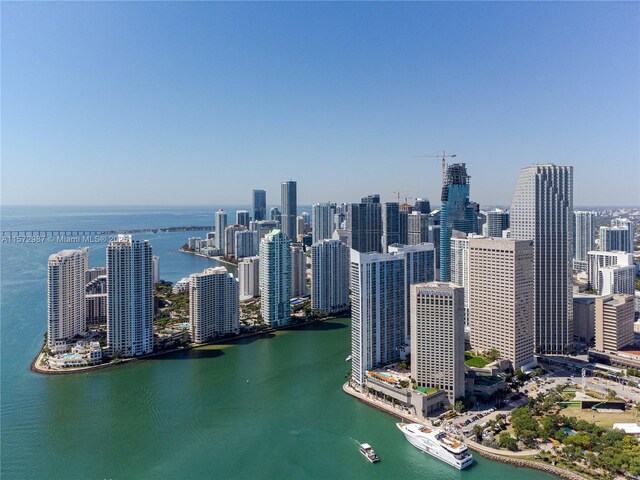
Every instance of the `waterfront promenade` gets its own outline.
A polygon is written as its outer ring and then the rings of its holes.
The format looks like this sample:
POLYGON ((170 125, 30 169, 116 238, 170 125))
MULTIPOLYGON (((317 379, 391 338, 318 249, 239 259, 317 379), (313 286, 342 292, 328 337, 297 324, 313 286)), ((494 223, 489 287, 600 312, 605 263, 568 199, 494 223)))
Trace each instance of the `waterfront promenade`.
MULTIPOLYGON (((529 468, 543 471, 568 480, 588 480, 583 477, 575 473, 550 465, 534 461, 527 459, 539 453, 539 450, 533 449, 507 453, 504 451, 485 446, 468 438, 464 438, 465 443, 474 451, 487 458, 494 461, 498 461, 520 467, 529 468)), ((403 421, 407 421, 413 423, 426 424, 415 416, 400 407, 391 405, 380 400, 366 395, 356 390, 347 382, 343 384, 343 391, 349 395, 375 408, 398 418, 403 421)))

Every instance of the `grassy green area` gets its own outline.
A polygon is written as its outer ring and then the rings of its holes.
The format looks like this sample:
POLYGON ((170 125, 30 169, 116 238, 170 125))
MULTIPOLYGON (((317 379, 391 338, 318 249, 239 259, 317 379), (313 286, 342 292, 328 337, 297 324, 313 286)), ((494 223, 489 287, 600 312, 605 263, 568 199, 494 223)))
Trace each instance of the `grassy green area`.
POLYGON ((489 362, 481 356, 477 356, 469 352, 465 352, 465 364, 468 366, 481 368, 486 366, 489 362))
POLYGON ((614 423, 635 423, 635 412, 631 410, 616 412, 599 412, 588 409, 570 409, 562 409, 558 414, 575 417, 580 420, 585 420, 594 423, 603 428, 612 428, 614 423))

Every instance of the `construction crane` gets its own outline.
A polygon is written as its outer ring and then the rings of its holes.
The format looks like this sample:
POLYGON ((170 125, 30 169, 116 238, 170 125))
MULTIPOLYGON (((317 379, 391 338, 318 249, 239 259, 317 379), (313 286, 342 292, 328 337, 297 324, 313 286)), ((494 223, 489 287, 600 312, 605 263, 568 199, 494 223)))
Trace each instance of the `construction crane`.
POLYGON ((417 158, 441 158, 442 160, 442 181, 444 185, 446 173, 446 158, 452 158, 456 157, 456 154, 453 154, 447 155, 443 149, 441 156, 440 154, 435 154, 415 155, 412 157, 417 158))
POLYGON ((397 200, 398 205, 401 205, 400 201, 401 199, 401 195, 404 194, 405 204, 407 203, 408 199, 413 199, 414 197, 408 195, 409 192, 402 192, 398 191, 393 193, 396 194, 397 200))

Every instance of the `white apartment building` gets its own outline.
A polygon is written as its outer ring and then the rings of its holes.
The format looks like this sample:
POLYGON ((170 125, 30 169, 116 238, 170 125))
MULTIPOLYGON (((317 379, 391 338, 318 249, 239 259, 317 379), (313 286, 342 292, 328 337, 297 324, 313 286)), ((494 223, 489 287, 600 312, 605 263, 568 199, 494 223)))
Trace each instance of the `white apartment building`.
POLYGON ((241 299, 245 299, 255 297, 260 295, 259 284, 259 259, 258 255, 253 257, 245 257, 238 264, 239 294, 241 299))
POLYGON ((311 292, 311 301, 312 309, 319 311, 327 315, 343 311, 349 306, 349 263, 350 255, 349 248, 343 243, 338 240, 325 239, 311 246, 311 269, 312 273, 311 292))
POLYGON ((290 246, 291 254, 291 297, 297 297, 307 295, 306 274, 307 270, 306 265, 306 256, 301 244, 294 244, 290 246))
POLYGON ((223 267, 207 268, 201 273, 190 274, 189 304, 190 312, 190 331, 192 340, 197 343, 203 343, 211 340, 215 337, 239 333, 239 296, 238 281, 223 267))
POLYGON ((634 266, 633 259, 633 255, 630 253, 619 251, 610 252, 608 251, 589 251, 587 257, 587 270, 589 282, 589 288, 596 291, 600 294, 602 294, 603 288, 601 281, 601 276, 600 272, 603 268, 617 265, 624 266, 634 266))
POLYGON ((312 243, 315 244, 326 239, 331 239, 334 231, 334 223, 335 205, 328 203, 317 203, 312 206, 312 243))

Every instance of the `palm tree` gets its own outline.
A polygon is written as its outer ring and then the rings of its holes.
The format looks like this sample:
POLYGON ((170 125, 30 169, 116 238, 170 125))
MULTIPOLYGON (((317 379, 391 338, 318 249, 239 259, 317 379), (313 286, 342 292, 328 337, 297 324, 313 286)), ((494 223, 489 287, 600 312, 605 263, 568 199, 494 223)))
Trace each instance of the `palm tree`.
POLYGON ((472 429, 472 433, 475 437, 478 442, 482 442, 483 427, 478 424, 476 424, 472 429))

